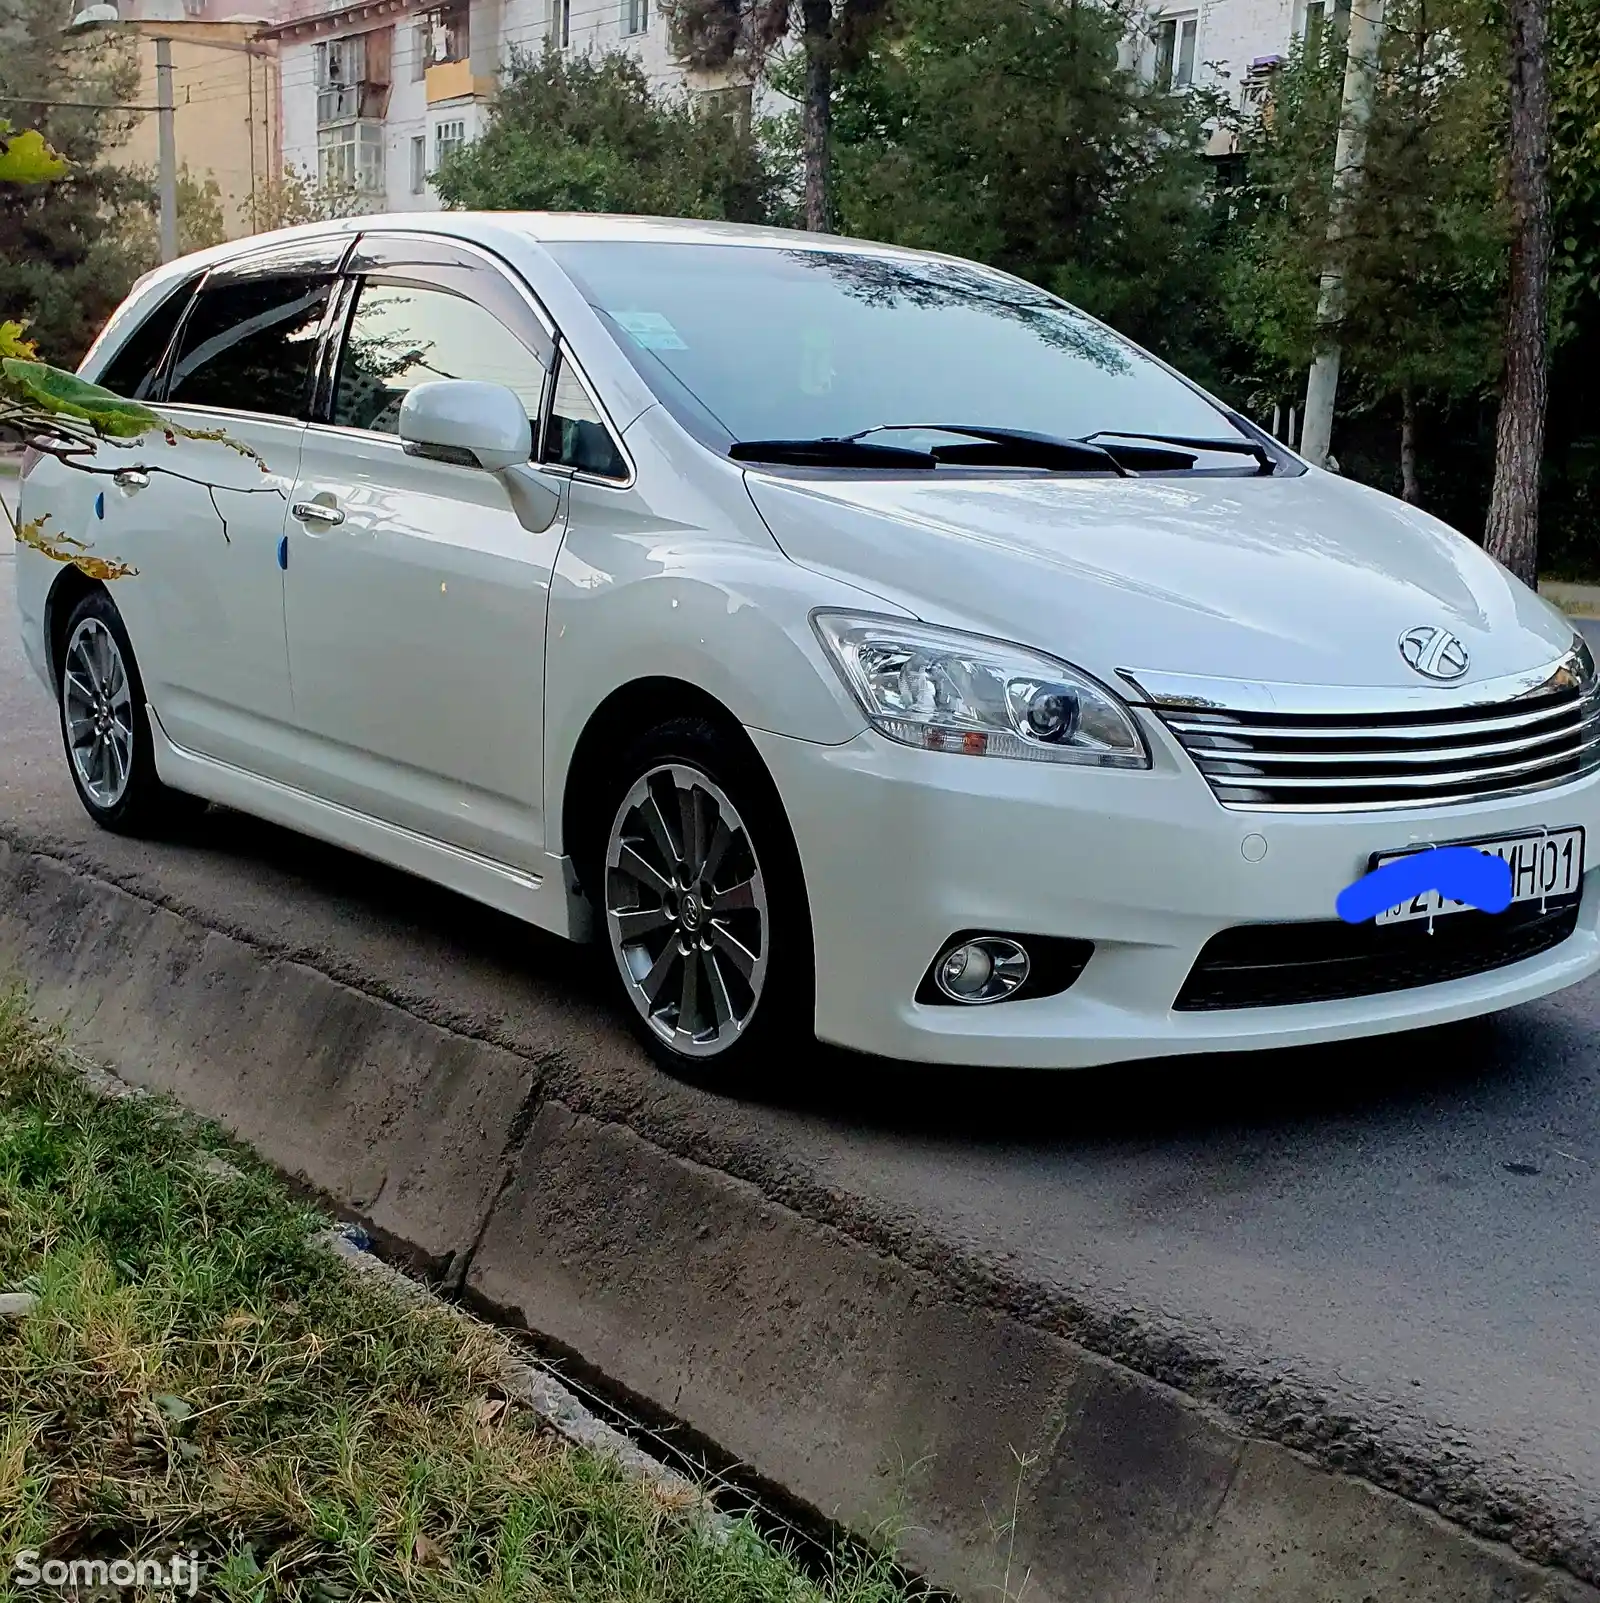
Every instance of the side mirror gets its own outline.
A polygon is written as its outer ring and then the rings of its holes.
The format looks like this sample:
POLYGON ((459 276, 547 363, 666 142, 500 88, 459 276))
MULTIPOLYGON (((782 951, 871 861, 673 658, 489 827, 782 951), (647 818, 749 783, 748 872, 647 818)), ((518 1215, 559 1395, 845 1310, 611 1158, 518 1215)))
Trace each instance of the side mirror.
POLYGON ((438 380, 417 385, 404 397, 397 428, 406 453, 495 472, 529 461, 533 447, 532 429, 523 401, 508 387, 470 380, 438 380))

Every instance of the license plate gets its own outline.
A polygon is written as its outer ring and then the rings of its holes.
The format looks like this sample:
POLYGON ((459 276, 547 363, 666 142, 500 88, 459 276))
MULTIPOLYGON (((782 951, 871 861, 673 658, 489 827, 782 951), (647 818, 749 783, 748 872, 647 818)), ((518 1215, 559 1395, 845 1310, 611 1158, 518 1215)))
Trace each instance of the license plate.
MULTIPOLYGON (((1513 904, 1532 901, 1559 901, 1576 896, 1581 888, 1584 851, 1584 831, 1580 827, 1501 839, 1452 843, 1472 847, 1506 861, 1511 871, 1513 904)), ((1437 890, 1430 890, 1377 915, 1375 922, 1378 926, 1418 919, 1435 918, 1471 909, 1471 904, 1443 898, 1437 890)), ((1375 855, 1373 868, 1413 855, 1414 851, 1375 855)))

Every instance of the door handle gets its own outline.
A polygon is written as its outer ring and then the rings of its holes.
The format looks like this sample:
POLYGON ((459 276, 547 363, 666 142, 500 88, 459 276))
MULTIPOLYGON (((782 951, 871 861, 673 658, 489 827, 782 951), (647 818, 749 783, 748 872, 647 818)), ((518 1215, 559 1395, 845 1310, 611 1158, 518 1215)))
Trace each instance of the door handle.
POLYGON ((147 487, 150 481, 150 474, 142 468, 126 468, 116 472, 113 476, 116 484, 124 490, 135 490, 147 487))
POLYGON ((319 523, 330 527, 342 524, 345 520, 345 513, 337 507, 319 501, 295 502, 291 508, 293 515, 302 522, 319 523))

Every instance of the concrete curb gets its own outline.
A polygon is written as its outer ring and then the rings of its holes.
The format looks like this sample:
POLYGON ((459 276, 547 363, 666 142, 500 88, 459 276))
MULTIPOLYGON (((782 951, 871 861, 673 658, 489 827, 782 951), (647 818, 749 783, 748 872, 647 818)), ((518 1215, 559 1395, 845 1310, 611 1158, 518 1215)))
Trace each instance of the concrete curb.
POLYGON ((1600 1603, 1600 1592, 1404 1500, 1244 1431, 1211 1407, 1015 1315, 982 1307, 955 1285, 771 1200, 752 1184, 678 1154, 552 1095, 554 1067, 432 1024, 303 964, 285 961, 49 859, 0 845, 0 963, 29 983, 40 1013, 62 1020, 77 1045, 135 1083, 166 1091, 239 1134, 282 1171, 356 1218, 388 1249, 481 1307, 512 1317, 649 1407, 676 1418, 797 1499, 859 1530, 894 1520, 906 1560, 938 1583, 974 1597, 999 1587, 1038 1603, 1211 1603, 1215 1600, 1600 1603))

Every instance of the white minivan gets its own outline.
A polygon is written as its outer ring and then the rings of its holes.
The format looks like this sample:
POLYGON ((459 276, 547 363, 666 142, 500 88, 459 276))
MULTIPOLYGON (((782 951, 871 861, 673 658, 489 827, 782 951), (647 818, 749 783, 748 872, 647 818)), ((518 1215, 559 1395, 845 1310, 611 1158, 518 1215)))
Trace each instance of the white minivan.
POLYGON ((1587 837, 1600 818, 1600 689, 1591 657, 1562 617, 1466 539, 1416 509, 1307 465, 1265 432, 1094 320, 1029 284, 968 261, 827 237, 671 220, 461 213, 356 219, 260 236, 182 259, 143 279, 89 354, 83 375, 249 450, 188 438, 101 445, 89 471, 30 455, 22 510, 111 564, 108 582, 30 546, 17 562, 26 651, 59 704, 68 766, 87 811, 113 830, 165 829, 203 800, 254 813, 417 873, 548 930, 605 944, 628 1017, 668 1067, 735 1081, 810 1038, 930 1064, 1053 1066, 1347 1038, 1484 1013, 1568 986, 1600 967, 1587 837), (1444 843, 1479 845, 1511 864, 1514 902, 1493 915, 1427 890, 1361 924, 1337 916, 1338 893, 1388 858, 1444 843))

